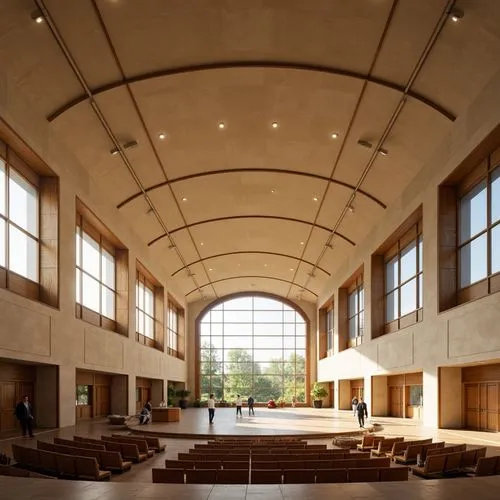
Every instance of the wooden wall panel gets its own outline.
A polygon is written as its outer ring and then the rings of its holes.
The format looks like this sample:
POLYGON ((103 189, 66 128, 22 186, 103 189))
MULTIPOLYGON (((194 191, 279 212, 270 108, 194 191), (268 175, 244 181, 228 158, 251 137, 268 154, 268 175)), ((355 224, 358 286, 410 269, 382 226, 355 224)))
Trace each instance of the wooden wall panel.
POLYGON ((347 288, 340 288, 338 291, 338 303, 337 312, 338 324, 334 342, 337 341, 337 345, 334 345, 335 352, 340 352, 348 348, 349 333, 348 326, 348 293, 347 288))
POLYGON ((129 278, 128 250, 124 249, 118 249, 115 256, 116 268, 116 320, 117 332, 128 337, 129 317, 128 299, 129 295, 129 278))
POLYGON ((384 259, 383 255, 373 255, 371 269, 372 269, 371 282, 372 292, 370 297, 367 299, 371 301, 371 327, 372 339, 376 338, 384 334, 385 314, 384 276, 384 259))
POLYGON ((364 379, 358 379, 354 380, 351 380, 350 382, 351 388, 364 388, 364 379))
POLYGON ((462 369, 462 382, 479 382, 500 381, 500 364, 491 364, 489 365, 482 365, 476 366, 466 367, 462 369))
POLYGON ((322 308, 319 310, 318 329, 319 333, 318 346, 318 355, 319 359, 323 359, 327 357, 327 330, 326 332, 327 327, 326 323, 327 319, 327 308, 322 308))
POLYGON ((403 375, 394 375, 392 376, 388 376, 388 386, 403 386, 405 382, 405 376, 403 375))

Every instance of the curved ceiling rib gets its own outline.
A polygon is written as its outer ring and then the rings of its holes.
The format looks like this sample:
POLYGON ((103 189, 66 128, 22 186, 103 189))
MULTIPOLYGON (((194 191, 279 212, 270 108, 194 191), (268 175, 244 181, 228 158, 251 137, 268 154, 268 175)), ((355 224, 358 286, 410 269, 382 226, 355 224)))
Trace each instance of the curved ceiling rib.
MULTIPOLYGON (((242 276, 237 276, 219 279, 220 280, 212 280, 204 285, 200 285, 201 290, 202 289, 207 286, 211 286, 217 283, 231 280, 240 279, 263 279, 274 280, 286 283, 293 285, 294 283, 292 281, 270 276, 254 275, 246 275, 242 276)), ((316 297, 318 297, 318 295, 309 289, 296 284, 297 287, 304 291, 307 291, 316 297)), ((195 288, 186 293, 186 297, 198 290, 199 289, 195 288)))
MULTIPOLYGON (((170 230, 166 233, 148 242, 148 246, 152 245, 164 238, 177 232, 186 229, 199 225, 207 224, 222 221, 256 218, 257 219, 265 219, 280 220, 299 223, 313 226, 328 232, 331 233, 333 229, 304 220, 281 216, 263 215, 238 215, 236 216, 229 216, 210 219, 200 221, 189 224, 170 230)), ((340 233, 335 234, 353 246, 357 245, 356 243, 340 233)))
MULTIPOLYGON (((234 252, 228 252, 219 254, 215 254, 196 261, 193 261, 182 267, 173 272, 171 275, 173 277, 180 272, 198 263, 217 258, 222 257, 234 255, 254 254, 261 255, 271 255, 298 260, 300 258, 292 255, 275 252, 265 251, 236 251, 234 252)), ((328 276, 332 275, 326 269, 319 267, 316 268, 328 276)), ((314 267, 314 263, 303 259, 302 262, 303 262, 314 267)))
MULTIPOLYGON (((353 190, 356 186, 324 176, 308 172, 271 168, 237 168, 235 169, 225 169, 200 172, 171 179, 146 188, 147 193, 175 183, 193 179, 200 177, 236 173, 261 172, 270 173, 275 173, 291 175, 295 175, 309 177, 328 182, 353 190)), ((359 189, 358 193, 366 197, 385 209, 388 207, 381 201, 367 192, 359 189)), ((118 210, 119 209, 143 195, 142 190, 129 197, 117 205, 118 210)))
MULTIPOLYGON (((316 72, 351 78, 365 81, 388 88, 409 96, 440 113, 451 121, 455 121, 456 117, 453 113, 429 98, 412 91, 405 91, 405 86, 387 80, 345 69, 320 65, 279 61, 258 61, 237 61, 219 62, 182 66, 175 68, 170 68, 144 73, 131 77, 114 81, 91 90, 93 97, 98 95, 123 86, 156 78, 206 71, 220 70, 240 68, 279 69, 316 72)), ((75 106, 89 99, 88 93, 83 93, 52 112, 46 119, 51 122, 75 106)))

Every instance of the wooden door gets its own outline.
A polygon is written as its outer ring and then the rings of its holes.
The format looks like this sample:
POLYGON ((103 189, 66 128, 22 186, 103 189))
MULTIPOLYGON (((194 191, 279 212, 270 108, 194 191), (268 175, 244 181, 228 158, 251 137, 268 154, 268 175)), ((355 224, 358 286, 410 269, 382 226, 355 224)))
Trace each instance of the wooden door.
POLYGON ((480 413, 479 384, 465 384, 465 427, 473 429, 479 429, 480 427, 479 417, 480 413))
POLYGON ((404 414, 403 411, 403 405, 404 401, 403 396, 403 387, 397 386, 399 387, 389 387, 390 414, 389 416, 402 418, 404 414))
POLYGON ((110 414, 110 387, 108 386, 100 385, 95 387, 95 409, 94 416, 106 416, 110 414))
POLYGON ((498 387, 497 383, 481 383, 479 388, 480 400, 480 404, 479 419, 480 423, 479 427, 481 430, 492 431, 498 431, 498 387))
POLYGON ((17 420, 14 414, 15 408, 18 401, 17 398, 17 384, 14 382, 0 382, 0 432, 10 431, 17 427, 17 420))

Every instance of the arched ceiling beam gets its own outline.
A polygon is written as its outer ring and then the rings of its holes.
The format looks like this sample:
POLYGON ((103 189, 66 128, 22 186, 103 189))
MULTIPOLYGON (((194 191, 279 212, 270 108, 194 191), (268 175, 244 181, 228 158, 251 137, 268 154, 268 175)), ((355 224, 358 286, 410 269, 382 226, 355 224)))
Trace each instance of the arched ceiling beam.
MULTIPOLYGON (((280 278, 268 276, 252 275, 247 275, 243 276, 239 276, 224 278, 217 280, 213 280, 208 283, 204 285, 199 285, 202 290, 204 287, 211 286, 217 283, 237 279, 261 279, 274 280, 290 284, 291 285, 295 285, 302 290, 307 291, 316 297, 319 296, 311 290, 307 288, 301 287, 295 283, 291 281, 280 278)), ((186 293, 186 297, 195 292, 199 289, 195 288, 190 291, 186 293)))
MULTIPOLYGON (((148 72, 127 78, 114 81, 91 90, 93 97, 111 90, 124 86, 156 78, 207 71, 241 68, 248 69, 254 68, 263 69, 283 69, 288 70, 316 72, 346 77, 369 82, 407 95, 433 109, 451 121, 455 121, 456 116, 447 109, 423 95, 413 91, 408 91, 405 86, 388 80, 346 69, 314 64, 285 62, 281 61, 237 61, 217 62, 183 66, 148 72)), ((51 122, 75 106, 89 99, 87 92, 82 94, 53 111, 46 119, 51 122)))
MULTIPOLYGON (((175 178, 153 185, 146 189, 147 193, 176 183, 207 176, 228 174, 237 173, 275 173, 308 177, 332 183, 349 189, 354 190, 356 186, 324 176, 308 172, 283 169, 269 168, 237 168, 235 169, 225 169, 200 172, 175 178)), ((372 195, 365 191, 358 189, 358 193, 366 197, 377 204, 384 209, 388 208, 384 203, 372 195)), ((118 204, 117 207, 119 209, 143 195, 143 191, 139 191, 118 204)))
MULTIPOLYGON (((219 254, 215 254, 189 263, 185 266, 178 269, 171 274, 171 277, 173 277, 180 272, 184 270, 189 268, 194 265, 205 261, 217 258, 222 257, 234 255, 255 254, 260 255, 269 255, 276 256, 293 259, 294 260, 300 260, 300 258, 292 255, 275 252, 265 251, 236 251, 234 252, 228 252, 219 254)), ((319 267, 317 269, 321 271, 327 275, 327 276, 331 276, 331 274, 323 268, 319 267)), ((314 263, 310 262, 306 260, 301 261, 309 265, 314 266, 314 263)))
MULTIPOLYGON (((173 229, 167 232, 148 242, 148 247, 156 243, 165 237, 166 237, 182 230, 188 229, 195 226, 200 225, 223 221, 255 218, 256 219, 260 219, 281 220, 289 222, 294 222, 316 227, 325 231, 331 233, 333 229, 304 220, 282 216, 264 215, 238 215, 234 216, 229 216, 210 219, 200 221, 173 229)), ((340 233, 336 232, 335 234, 353 246, 357 244, 356 243, 340 233)))

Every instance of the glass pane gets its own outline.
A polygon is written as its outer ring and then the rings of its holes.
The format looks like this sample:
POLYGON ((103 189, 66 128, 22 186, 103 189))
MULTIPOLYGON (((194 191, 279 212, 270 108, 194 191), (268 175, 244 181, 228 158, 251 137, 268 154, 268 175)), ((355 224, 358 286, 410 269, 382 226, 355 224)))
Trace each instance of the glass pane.
POLYGON ((277 350, 265 349, 267 350, 255 350, 254 353, 254 357, 255 361, 270 361, 282 358, 283 352, 281 349, 277 350))
POLYGON ((269 310, 282 311, 283 307, 282 303, 276 300, 262 297, 254 297, 254 310, 269 310))
POLYGON ((282 335, 283 331, 283 324, 272 323, 270 324, 254 324, 254 335, 282 335))
POLYGON ((296 337, 294 336, 290 336, 292 337, 283 337, 283 347, 286 349, 294 349, 296 345, 296 337))
POLYGON ((349 338, 353 339, 356 338, 357 334, 357 328, 358 324, 357 321, 358 319, 356 314, 353 318, 349 319, 349 338))
POLYGON ((296 335, 299 336, 305 336, 306 334, 306 324, 304 323, 297 323, 296 326, 296 335))
POLYGON ((401 287, 401 317, 417 309, 417 282, 416 278, 407 283, 401 287))
POLYGON ((211 322, 214 323, 222 323, 223 321, 223 314, 222 310, 216 311, 212 310, 211 313, 211 322))
POLYGON ((80 295, 81 289, 81 271, 78 269, 76 269, 76 286, 76 302, 80 304, 81 302, 81 293, 80 295))
POLYGON ((358 315, 358 336, 362 336, 364 333, 364 311, 361 311, 358 315))
MULTIPOLYGON (((358 290, 358 296, 359 306, 358 310, 360 311, 364 310, 364 288, 362 287, 361 286, 358 290)), ((332 324, 332 329, 333 327, 333 322, 332 324)))
POLYGON ((487 219, 486 200, 486 181, 483 181, 475 187, 460 200, 460 243, 468 240, 486 228, 487 219))
POLYGON ((385 275, 386 281, 386 285, 385 289, 387 293, 397 287, 399 283, 398 278, 398 271, 399 265, 398 258, 396 255, 393 259, 386 263, 386 277, 385 275))
POLYGON ((85 271, 90 274, 94 277, 98 279, 100 278, 100 257, 99 244, 88 235, 87 233, 83 232, 82 235, 82 266, 85 271))
POLYGON ((283 335, 291 335, 295 336, 296 332, 296 325, 294 324, 288 323, 290 324, 285 323, 284 325, 283 323, 283 335))
POLYGON ((252 311, 228 311, 224 310, 224 322, 239 323, 252 322, 252 311))
POLYGON ((35 188, 14 170, 10 168, 9 191, 9 216, 10 220, 27 231, 34 236, 38 236, 38 194, 35 188))
POLYGON ((137 284, 137 289, 138 289, 137 293, 138 299, 137 303, 138 307, 142 310, 144 310, 144 284, 140 282, 138 283, 137 284))
MULTIPOLYGON (((154 321, 151 317, 147 316, 145 316, 145 330, 144 335, 149 338, 154 339, 154 321)), ((174 346, 169 346, 172 347, 174 346)))
POLYGON ((418 253, 419 251, 418 260, 418 270, 419 272, 423 271, 423 240, 422 236, 420 236, 418 242, 418 253))
POLYGON ((493 228, 491 232, 491 270, 492 274, 500 272, 500 224, 499 224, 493 228))
POLYGON ((23 232, 11 225, 9 225, 9 267, 12 271, 33 281, 38 281, 38 243, 33 239, 23 232))
POLYGON ((224 311, 235 310, 243 310, 252 311, 252 297, 241 297, 239 298, 231 299, 223 303, 223 307, 224 311))
POLYGON ((419 280, 419 296, 418 307, 421 308, 423 307, 423 274, 420 274, 418 278, 419 280))
POLYGON ((224 336, 224 349, 234 349, 245 348, 251 349, 252 345, 252 337, 238 336, 231 337, 229 336, 224 336))
MULTIPOLYGON (((145 288, 145 298, 144 311, 151 316, 154 316, 154 295, 153 291, 146 287, 145 288)), ((176 321, 175 320, 176 316, 170 315, 171 323, 171 327, 175 326, 176 321)))
POLYGON ((145 330, 145 325, 144 320, 145 322, 145 317, 144 312, 139 309, 137 309, 137 332, 143 334, 144 334, 145 330))
POLYGON ((6 265, 6 224, 4 219, 0 218, 0 266, 5 267, 6 265))
POLYGON ((460 251, 460 285, 462 288, 483 279, 487 276, 487 238, 485 233, 465 246, 460 251))
POLYGON ((83 298, 82 305, 96 312, 100 313, 100 287, 99 282, 88 275, 83 273, 82 286, 82 290, 83 298))
POLYGON ((402 283, 406 281, 417 274, 417 254, 416 241, 413 241, 401 251, 400 262, 400 282, 402 283))
POLYGON ((254 311, 254 323, 283 323, 283 311, 254 311))
POLYGON ((348 311, 349 317, 350 317, 354 316, 357 312, 358 309, 357 304, 358 297, 357 292, 357 290, 353 291, 348 297, 348 311))
POLYGON ((285 310, 284 313, 284 322, 287 323, 293 323, 296 321, 302 321, 302 318, 297 314, 293 311, 285 310))
POLYGON ((391 293, 386 296, 386 321, 389 322, 393 320, 398 318, 398 298, 399 290, 396 289, 395 291, 391 293))
POLYGON ((102 283, 103 283, 113 290, 115 290, 115 260, 113 255, 112 255, 104 249, 102 249, 101 261, 102 267, 102 283))
MULTIPOLYGON (((282 348, 283 344, 283 336, 261 336, 263 337, 255 336, 254 339, 254 348, 264 349, 268 348, 273 349, 278 349, 282 348)), ((296 339, 293 337, 294 341, 296 339)))
POLYGON ((224 335, 231 335, 252 336, 252 323, 241 323, 237 324, 231 323, 224 323, 224 335))
POLYGON ((306 337, 304 336, 300 336, 302 337, 297 336, 296 339, 296 348, 299 349, 305 349, 306 345, 306 337))
POLYGON ((115 319, 115 295, 112 291, 105 287, 101 285, 101 290, 102 298, 101 296, 102 304, 102 309, 101 314, 106 317, 110 319, 115 319))
POLYGON ((79 228, 77 228, 77 231, 75 235, 75 241, 76 261, 76 265, 80 267, 81 267, 81 238, 79 232, 79 228))
POLYGON ((491 223, 497 222, 500 218, 500 167, 495 169, 492 173, 491 178, 491 190, 490 194, 491 202, 491 223))
POLYGON ((6 178, 5 167, 5 163, 0 157, 0 214, 6 215, 6 178))

